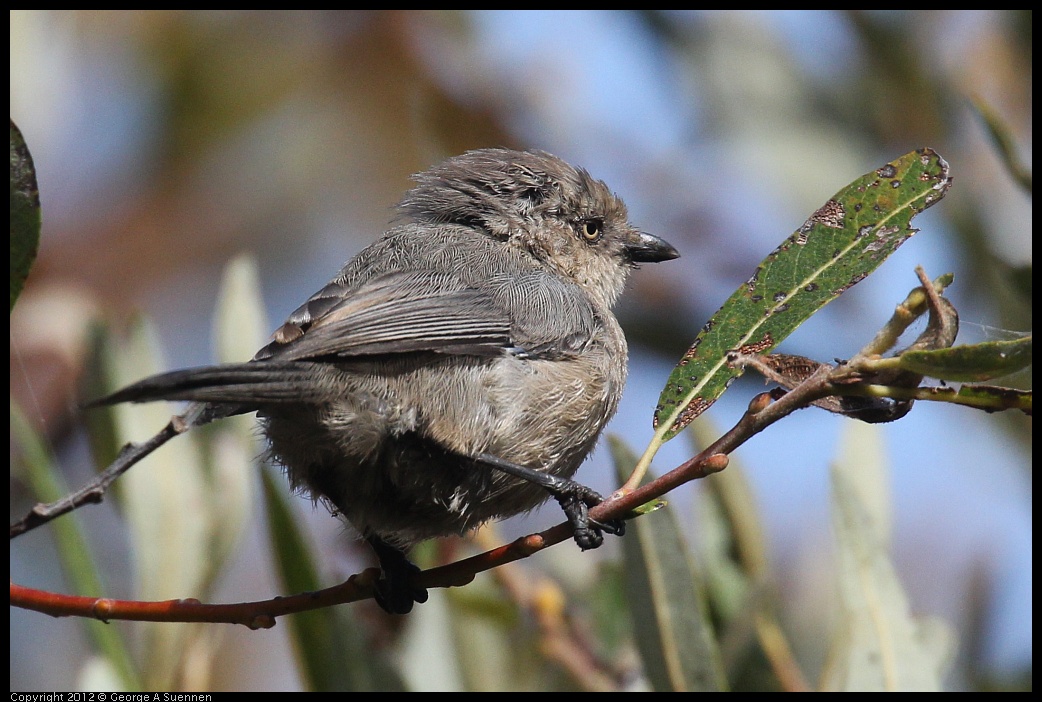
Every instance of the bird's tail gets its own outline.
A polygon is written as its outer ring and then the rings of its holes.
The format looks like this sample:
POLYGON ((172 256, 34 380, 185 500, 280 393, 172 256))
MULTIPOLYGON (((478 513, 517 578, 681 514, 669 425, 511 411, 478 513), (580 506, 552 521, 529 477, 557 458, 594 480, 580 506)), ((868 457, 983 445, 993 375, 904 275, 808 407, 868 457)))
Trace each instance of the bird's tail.
POLYGON ((317 364, 297 361, 286 362, 264 361, 208 366, 174 371, 151 376, 104 397, 89 402, 86 406, 91 407, 129 402, 139 403, 160 400, 183 400, 219 404, 234 404, 243 406, 241 411, 250 411, 264 405, 302 402, 311 399, 308 388, 313 387, 317 364))

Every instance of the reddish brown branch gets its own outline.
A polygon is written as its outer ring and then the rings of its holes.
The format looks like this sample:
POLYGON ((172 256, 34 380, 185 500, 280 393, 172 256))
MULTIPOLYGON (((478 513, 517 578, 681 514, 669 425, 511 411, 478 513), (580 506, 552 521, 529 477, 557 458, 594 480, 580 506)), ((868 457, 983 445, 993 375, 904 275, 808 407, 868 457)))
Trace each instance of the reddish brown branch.
MULTIPOLYGON (((10 604, 56 616, 82 616, 106 621, 114 619, 157 621, 236 623, 255 628, 270 628, 278 616, 371 598, 378 571, 371 569, 351 577, 344 583, 318 591, 263 601, 229 604, 204 604, 192 599, 146 602, 63 595, 11 584, 10 604)), ((726 455, 771 424, 812 401, 835 391, 828 378, 828 367, 824 368, 773 403, 769 392, 757 396, 739 422, 703 452, 659 478, 625 494, 616 493, 608 500, 590 510, 590 517, 599 520, 620 518, 682 484, 724 470, 728 461, 726 455)), ((511 543, 451 564, 427 570, 420 574, 418 584, 427 587, 452 587, 466 585, 479 573, 528 556, 571 537, 570 525, 565 522, 539 533, 526 536, 511 543)), ((147 444, 127 445, 116 463, 101 475, 108 476, 105 485, 152 450, 184 430, 184 423, 177 418, 147 444)), ((96 480, 90 487, 51 505, 70 505, 66 512, 89 500, 81 496, 98 487, 96 480)))

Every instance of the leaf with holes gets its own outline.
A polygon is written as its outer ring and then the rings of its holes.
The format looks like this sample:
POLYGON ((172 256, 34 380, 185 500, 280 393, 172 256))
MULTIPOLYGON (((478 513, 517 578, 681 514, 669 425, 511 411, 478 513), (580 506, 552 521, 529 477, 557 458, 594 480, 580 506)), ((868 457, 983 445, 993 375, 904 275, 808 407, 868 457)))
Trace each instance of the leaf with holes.
POLYGON ((947 161, 931 149, 924 148, 905 155, 859 178, 831 198, 759 265, 754 273, 706 324, 671 375, 657 406, 653 422, 663 442, 674 436, 715 401, 742 371, 728 366, 728 352, 761 353, 769 351, 818 310, 870 274, 916 230, 909 225, 912 218, 941 199, 951 185, 947 161))

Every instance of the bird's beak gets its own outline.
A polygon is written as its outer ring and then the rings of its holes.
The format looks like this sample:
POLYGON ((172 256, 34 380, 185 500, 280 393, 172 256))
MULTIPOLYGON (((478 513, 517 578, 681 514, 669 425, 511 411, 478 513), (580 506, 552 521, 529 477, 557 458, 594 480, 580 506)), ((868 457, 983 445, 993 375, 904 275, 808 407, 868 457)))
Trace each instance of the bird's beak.
POLYGON ((632 242, 627 245, 627 250, 632 262, 636 263, 665 261, 677 258, 681 255, 671 244, 660 238, 644 232, 637 232, 632 242))

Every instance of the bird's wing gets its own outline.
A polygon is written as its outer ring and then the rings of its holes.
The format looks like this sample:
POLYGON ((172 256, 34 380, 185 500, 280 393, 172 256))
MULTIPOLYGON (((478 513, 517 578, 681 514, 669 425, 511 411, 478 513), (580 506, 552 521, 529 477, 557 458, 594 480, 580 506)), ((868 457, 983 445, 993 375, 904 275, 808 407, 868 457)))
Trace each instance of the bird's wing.
POLYGON ((297 310, 275 334, 275 340, 258 352, 252 362, 187 369, 153 376, 93 402, 89 406, 163 399, 196 401, 234 405, 229 413, 251 411, 260 405, 299 402, 323 387, 314 381, 325 361, 422 351, 488 356, 512 348, 510 315, 489 294, 468 286, 451 274, 424 271, 385 273, 351 289, 332 282, 297 310))
POLYGON ((499 282, 492 278, 488 289, 473 287, 452 273, 425 271, 383 273, 359 285, 345 286, 334 281, 296 310, 275 334, 275 339, 255 355, 251 362, 182 370, 153 376, 93 402, 91 406, 162 399, 191 400, 230 406, 223 414, 251 411, 262 405, 300 402, 328 390, 314 379, 329 371, 328 361, 370 358, 425 351, 445 354, 494 355, 506 352, 524 357, 554 360, 578 354, 593 337, 595 315, 583 296, 569 295, 563 284, 551 277, 528 276, 499 282))
POLYGON ((511 319, 505 310, 488 293, 466 285, 453 274, 429 271, 387 272, 358 286, 347 288, 335 282, 325 287, 299 308, 275 334, 275 339, 255 356, 255 360, 309 360, 340 357, 344 358, 423 351, 488 355, 511 347, 511 319))

